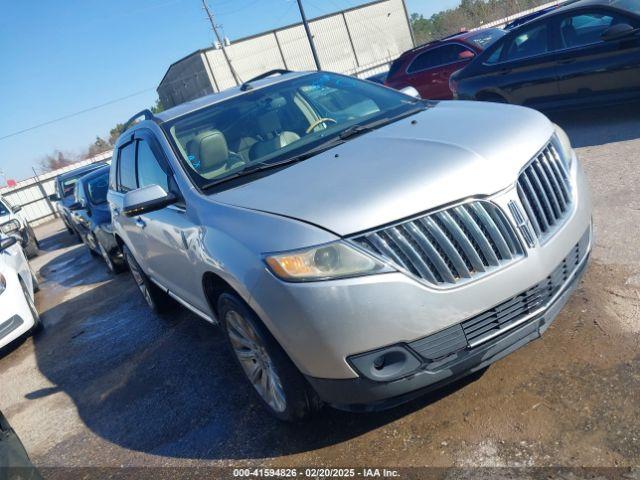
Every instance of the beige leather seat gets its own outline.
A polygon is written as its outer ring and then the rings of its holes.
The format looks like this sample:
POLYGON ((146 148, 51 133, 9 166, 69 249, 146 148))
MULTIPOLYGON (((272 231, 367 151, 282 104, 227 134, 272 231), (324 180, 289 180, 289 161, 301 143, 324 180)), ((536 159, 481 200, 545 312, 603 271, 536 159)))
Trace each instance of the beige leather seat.
POLYGON ((233 168, 239 163, 241 163, 241 159, 236 155, 230 156, 230 154, 224 134, 218 130, 212 130, 200 133, 187 143, 187 153, 192 159, 192 164, 198 172, 206 177, 212 178, 233 168))
POLYGON ((300 139, 300 136, 294 132, 288 131, 283 131, 279 117, 276 111, 271 111, 257 118, 257 124, 258 130, 263 140, 256 143, 252 146, 249 152, 249 157, 253 160, 270 154, 300 139))

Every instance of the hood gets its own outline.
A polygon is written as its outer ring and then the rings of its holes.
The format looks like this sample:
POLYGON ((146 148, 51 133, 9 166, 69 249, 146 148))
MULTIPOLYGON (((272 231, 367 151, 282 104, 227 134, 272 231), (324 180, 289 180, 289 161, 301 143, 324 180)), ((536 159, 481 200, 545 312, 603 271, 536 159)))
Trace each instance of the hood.
POLYGON ((553 126, 545 116, 531 109, 506 105, 477 102, 444 101, 420 113, 358 137, 328 151, 273 174, 214 195, 212 199, 227 204, 291 217, 317 225, 340 235, 347 235, 396 221, 471 196, 490 195, 513 184, 520 170, 549 140, 553 133, 553 126))

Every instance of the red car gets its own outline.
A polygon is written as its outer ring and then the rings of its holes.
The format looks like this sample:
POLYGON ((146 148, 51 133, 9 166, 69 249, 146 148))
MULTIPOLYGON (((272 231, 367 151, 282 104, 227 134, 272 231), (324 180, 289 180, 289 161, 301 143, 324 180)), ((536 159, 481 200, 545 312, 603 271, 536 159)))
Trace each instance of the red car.
POLYGON ((452 99, 453 95, 449 87, 449 77, 456 71, 465 67, 469 61, 502 36, 507 32, 496 28, 490 28, 476 31, 459 33, 415 48, 404 53, 391 65, 385 84, 390 87, 400 89, 411 86, 417 89, 423 99, 452 99))

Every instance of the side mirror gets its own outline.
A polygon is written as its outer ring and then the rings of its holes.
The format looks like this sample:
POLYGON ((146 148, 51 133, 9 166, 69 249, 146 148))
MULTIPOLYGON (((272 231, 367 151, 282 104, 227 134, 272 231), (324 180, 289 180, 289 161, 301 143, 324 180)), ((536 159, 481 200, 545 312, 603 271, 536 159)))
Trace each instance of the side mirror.
POLYGON ((463 51, 459 53, 458 58, 461 60, 469 60, 475 57, 475 55, 472 51, 468 50, 463 50, 463 51))
POLYGON ((7 236, 18 234, 20 230, 20 225, 19 221, 14 219, 4 223, 0 225, 0 232, 5 235, 9 235, 7 236))
POLYGON ((57 193, 54 193, 48 196, 48 197, 50 201, 55 201, 53 202, 60 201, 60 199, 57 193))
POLYGON ((420 93, 412 86, 408 86, 401 89, 400 92, 405 94, 414 98, 420 99, 421 97, 420 93))
POLYGON ((68 207, 70 211, 76 211, 81 209, 85 207, 83 205, 81 202, 77 201, 73 203, 68 207))
POLYGON ((619 40, 631 35, 637 31, 630 24, 621 23, 612 26, 606 30, 602 33, 601 38, 604 41, 610 41, 619 40))
POLYGON ((18 242, 17 238, 13 237, 4 237, 0 239, 0 252, 2 252, 7 249, 14 245, 18 242))
POLYGON ((18 205, 16 205, 12 207, 12 209, 13 213, 17 213, 21 211, 22 210, 22 206, 18 205))
POLYGON ((158 210, 174 203, 179 199, 174 194, 165 192, 163 188, 158 185, 151 185, 127 192, 124 196, 123 201, 123 214, 129 217, 138 215, 158 210))

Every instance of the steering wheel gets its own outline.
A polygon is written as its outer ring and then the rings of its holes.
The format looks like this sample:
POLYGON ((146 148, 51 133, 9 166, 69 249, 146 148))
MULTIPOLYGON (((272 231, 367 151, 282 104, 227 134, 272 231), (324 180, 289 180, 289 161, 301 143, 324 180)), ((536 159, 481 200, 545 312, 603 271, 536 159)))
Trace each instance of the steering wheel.
POLYGON ((306 129, 306 133, 308 134, 312 131, 319 125, 326 122, 331 122, 335 124, 337 123, 337 120, 336 120, 332 118, 325 117, 319 119, 314 122, 306 129))

